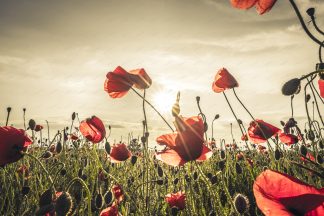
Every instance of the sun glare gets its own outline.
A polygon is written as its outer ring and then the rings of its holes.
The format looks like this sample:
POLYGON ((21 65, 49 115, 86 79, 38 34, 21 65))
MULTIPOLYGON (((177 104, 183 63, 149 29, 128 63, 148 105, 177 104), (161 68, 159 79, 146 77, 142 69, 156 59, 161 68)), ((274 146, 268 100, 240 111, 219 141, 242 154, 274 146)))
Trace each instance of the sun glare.
POLYGON ((154 104, 159 111, 163 113, 171 113, 171 111, 172 107, 176 100, 176 93, 170 91, 164 90, 166 91, 161 91, 156 93, 154 96, 153 100, 154 104))

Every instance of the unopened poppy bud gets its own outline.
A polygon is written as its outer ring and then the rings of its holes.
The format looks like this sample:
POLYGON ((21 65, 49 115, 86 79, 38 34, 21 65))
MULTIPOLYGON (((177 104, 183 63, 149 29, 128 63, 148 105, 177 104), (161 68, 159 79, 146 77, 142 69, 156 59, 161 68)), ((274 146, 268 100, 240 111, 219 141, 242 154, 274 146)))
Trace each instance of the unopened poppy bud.
POLYGON ((234 205, 236 210, 241 214, 243 214, 248 211, 249 207, 249 200, 246 196, 241 194, 237 194, 234 198, 234 205))
POLYGON ((131 164, 134 165, 135 164, 137 160, 137 156, 133 155, 131 158, 131 164))
POLYGON ((28 186, 23 186, 21 191, 22 195, 27 195, 30 191, 30 187, 28 186))
POLYGON ((204 131, 205 133, 208 129, 208 125, 207 122, 204 122, 204 131))
POLYGON ((196 99, 197 103, 201 102, 200 101, 200 96, 197 96, 196 99))
POLYGON ((280 149, 276 149, 275 152, 275 159, 278 160, 280 159, 281 155, 280 151, 278 150, 280 149))
POLYGON ((217 183, 218 179, 216 175, 213 175, 211 179, 210 180, 210 181, 213 185, 217 183))
POLYGON ((221 116, 218 114, 216 114, 214 118, 215 121, 217 119, 221 116))
POLYGON ((56 146, 55 151, 59 154, 62 150, 63 147, 61 142, 58 142, 56 146))
POLYGON ((309 140, 314 141, 315 137, 315 135, 313 131, 311 130, 309 130, 307 136, 309 140))
POLYGON ((39 205, 40 207, 45 206, 51 204, 52 200, 53 193, 51 189, 49 189, 47 190, 41 194, 39 201, 39 205))
POLYGON ((78 177, 81 178, 83 174, 83 169, 81 167, 78 171, 78 177))
POLYGON ((241 119, 237 119, 238 124, 241 124, 239 125, 243 124, 242 120, 241 119))
POLYGON ((224 191, 222 189, 220 192, 220 200, 223 207, 224 207, 227 202, 227 197, 224 191))
POLYGON ((149 136, 149 132, 145 132, 145 137, 148 138, 149 136))
POLYGON ((307 104, 311 98, 311 95, 309 94, 307 94, 305 100, 307 104))
POLYGON ((52 157, 52 153, 49 151, 48 151, 44 152, 44 153, 41 157, 45 159, 47 159, 51 157, 52 157))
POLYGON ((10 113, 12 109, 11 107, 7 107, 7 112, 10 113))
POLYGON ((226 154, 224 150, 221 150, 220 153, 220 157, 223 161, 226 157, 226 154))
POLYGON ((95 204, 97 209, 100 209, 102 207, 103 203, 103 195, 102 197, 101 193, 98 193, 95 199, 95 204))
POLYGON ((28 124, 30 129, 33 130, 35 129, 36 125, 36 124, 35 120, 31 119, 30 119, 28 124))
POLYGON ((141 141, 143 144, 146 143, 146 139, 147 140, 145 136, 142 136, 141 139, 141 141))
POLYGON ((111 147, 110 146, 109 142, 106 142, 105 145, 105 151, 108 153, 106 154, 110 154, 111 147))
POLYGON ((175 178, 173 182, 174 185, 177 185, 179 181, 179 178, 175 178))
POLYGON ((159 185, 163 185, 163 183, 164 183, 162 179, 160 179, 155 182, 159 185))
POLYGON ((324 147, 323 141, 321 139, 318 144, 321 149, 323 149, 324 147))
POLYGON ((226 161, 222 160, 218 162, 219 169, 222 171, 224 170, 225 166, 225 162, 226 161))
POLYGON ((63 192, 56 200, 55 207, 55 211, 57 216, 63 216, 70 215, 70 214, 72 211, 72 205, 73 207, 72 199, 69 193, 65 192, 63 192))
POLYGON ((62 169, 60 172, 61 175, 64 176, 65 176, 67 172, 66 169, 62 169))
POLYGON ((292 79, 285 83, 282 88, 282 94, 288 96, 295 94, 299 91, 300 85, 300 79, 296 78, 295 78, 293 79, 292 79))
POLYGON ((314 19, 315 9, 316 8, 310 8, 306 10, 306 13, 313 19, 314 19))
POLYGON ((178 213, 179 209, 176 207, 172 207, 171 210, 171 214, 172 216, 176 216, 178 213))
POLYGON ((307 154, 307 150, 308 151, 305 145, 301 145, 300 149, 300 153, 304 156, 308 155, 307 154))
POLYGON ((26 108, 23 108, 23 112, 26 112, 26 108))
POLYGON ((317 161, 320 165, 321 164, 323 163, 323 159, 321 155, 318 154, 317 157, 317 161))
POLYGON ((158 175, 159 177, 163 177, 163 171, 161 167, 159 165, 157 168, 158 175))
POLYGON ((198 173, 195 171, 193 175, 193 179, 196 180, 198 179, 198 173))
POLYGON ((241 174, 243 172, 242 168, 239 163, 236 163, 235 166, 236 172, 237 174, 241 174))
POLYGON ((104 196, 104 200, 107 205, 111 203, 113 196, 112 192, 111 191, 107 191, 105 195, 104 196))
POLYGON ((173 105, 172 110, 172 115, 173 117, 177 117, 180 113, 180 106, 178 102, 177 102, 173 105))
POLYGON ((71 118, 72 116, 72 120, 75 120, 76 116, 76 114, 77 113, 73 112, 71 118))

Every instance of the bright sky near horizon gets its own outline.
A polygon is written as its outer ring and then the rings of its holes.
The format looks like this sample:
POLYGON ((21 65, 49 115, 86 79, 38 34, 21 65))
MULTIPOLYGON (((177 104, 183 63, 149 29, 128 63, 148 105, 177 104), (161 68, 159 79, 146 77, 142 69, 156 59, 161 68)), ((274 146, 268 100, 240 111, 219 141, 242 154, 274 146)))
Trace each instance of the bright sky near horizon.
MULTIPOLYGON (((318 48, 306 35, 301 28, 298 20, 288 1, 279 1, 269 13, 259 16, 254 9, 244 11, 232 8, 228 0, 99 0, 93 1, 81 0, 59 1, 39 0, 0 0, 0 124, 4 124, 8 105, 12 108, 10 124, 22 127, 22 108, 27 107, 27 119, 34 118, 37 123, 46 125, 45 120, 55 129, 70 125, 71 112, 78 112, 81 119, 95 115, 102 119, 106 125, 112 125, 112 140, 119 141, 122 135, 126 139, 128 133, 141 134, 141 123, 143 119, 141 99, 132 92, 120 99, 111 99, 103 88, 106 73, 119 65, 129 70, 143 67, 154 81, 148 92, 148 99, 160 109, 168 109, 162 100, 169 104, 176 98, 176 92, 181 91, 181 113, 185 116, 198 115, 195 97, 201 96, 201 106, 210 123, 216 114, 220 114, 220 119, 215 122, 214 133, 216 138, 230 138, 230 123, 233 122, 236 139, 240 137, 233 117, 222 94, 212 92, 211 85, 218 68, 226 67, 239 82, 238 94, 256 117, 278 126, 280 120, 287 120, 290 115, 290 98, 281 95, 281 86, 285 81, 313 71, 318 60, 318 48)), ((315 7, 318 25, 324 29, 324 0, 296 0, 306 21, 310 20, 305 12, 308 7, 315 7)), ((168 129, 154 112, 147 107, 151 139, 168 131, 168 129)), ((295 117, 301 121, 306 118, 302 95, 298 95, 295 100, 295 117)), ((239 117, 247 124, 250 120, 233 96, 232 92, 227 93, 239 117)), ((166 118, 172 123, 171 112, 165 112, 166 118)), ((309 29, 314 32, 312 25, 309 29)))

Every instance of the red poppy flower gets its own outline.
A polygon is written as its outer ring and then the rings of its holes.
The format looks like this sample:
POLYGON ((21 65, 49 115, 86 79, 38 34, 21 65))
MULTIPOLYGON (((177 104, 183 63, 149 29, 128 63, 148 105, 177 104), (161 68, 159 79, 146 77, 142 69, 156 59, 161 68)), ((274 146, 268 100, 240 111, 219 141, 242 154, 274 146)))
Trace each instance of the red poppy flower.
POLYGON ((119 215, 118 210, 118 206, 115 204, 114 204, 110 207, 106 208, 101 211, 100 216, 117 216, 119 215))
POLYGON ((176 207, 180 210, 183 210, 185 207, 186 194, 180 191, 176 193, 167 194, 165 197, 165 200, 168 204, 170 208, 175 207, 176 207))
POLYGON ((289 146, 298 142, 299 140, 297 136, 292 134, 280 133, 279 138, 282 143, 284 143, 289 146))
POLYGON ((26 151, 28 146, 32 144, 32 140, 26 135, 24 130, 15 128, 10 126, 6 126, 4 127, 0 127, 0 166, 4 166, 7 164, 15 162, 19 160, 23 156, 20 151, 26 151))
POLYGON ((112 190, 112 192, 117 202, 118 203, 122 202, 122 201, 124 198, 124 194, 121 186, 119 185, 114 185, 111 190, 112 190))
POLYGON ((78 140, 78 136, 74 134, 70 134, 70 136, 69 136, 71 140, 75 140, 73 141, 78 140))
POLYGON ((318 80, 318 84, 320 92, 320 95, 323 99, 324 97, 324 80, 320 79, 318 80))
POLYGON ((262 120, 251 121, 249 128, 248 129, 248 134, 250 139, 252 143, 256 144, 266 142, 266 140, 273 136, 279 132, 280 132, 280 129, 270 124, 265 122, 262 120))
POLYGON ((247 134, 243 134, 241 138, 242 141, 248 141, 248 137, 247 134))
POLYGON ((212 156, 212 152, 208 147, 204 145, 204 125, 201 116, 196 116, 188 118, 184 118, 180 116, 176 118, 177 132, 160 136, 156 140, 159 145, 165 145, 169 148, 167 149, 156 153, 156 158, 163 161, 169 165, 176 166, 180 166, 184 164, 189 161, 197 160, 198 161, 202 161, 206 160, 212 156))
POLYGON ((213 83, 212 86, 213 91, 217 93, 220 93, 227 89, 232 89, 230 88, 238 87, 239 85, 235 78, 228 72, 226 68, 223 68, 219 70, 216 75, 213 83))
POLYGON ((241 9, 248 9, 254 6, 256 7, 258 13, 261 15, 271 10, 272 6, 273 7, 277 0, 231 0, 231 3, 233 7, 241 9))
POLYGON ((124 161, 125 161, 131 157, 132 155, 130 151, 129 151, 124 143, 120 143, 122 144, 117 144, 112 147, 111 150, 110 154, 111 162, 114 163, 118 163, 124 161))
MULTIPOLYGON (((306 157, 310 160, 314 162, 315 162, 315 158, 311 153, 307 152, 306 157)), ((304 162, 308 162, 308 160, 306 158, 302 156, 302 157, 299 158, 304 162)))
POLYGON ((285 174, 270 170, 266 170, 259 175, 255 181, 253 186, 253 190, 257 205, 262 212, 267 216, 271 215, 275 216, 279 215, 284 216, 300 215, 313 216, 317 216, 324 215, 324 188, 318 189, 299 180, 295 178, 285 174))
POLYGON ((94 116, 90 117, 92 118, 88 118, 80 123, 80 131, 82 134, 84 136, 90 141, 94 143, 98 143, 102 141, 105 137, 106 133, 105 127, 103 123, 98 117, 94 116))
POLYGON ((152 81, 144 69, 140 69, 132 70, 128 72, 121 67, 119 66, 112 72, 108 72, 106 76, 106 79, 104 85, 104 90, 113 98, 120 98, 127 94, 127 93, 131 88, 133 86, 139 89, 144 89, 149 88, 152 83, 152 81))
POLYGON ((37 132, 41 131, 43 128, 43 126, 41 125, 36 125, 34 130, 37 132))

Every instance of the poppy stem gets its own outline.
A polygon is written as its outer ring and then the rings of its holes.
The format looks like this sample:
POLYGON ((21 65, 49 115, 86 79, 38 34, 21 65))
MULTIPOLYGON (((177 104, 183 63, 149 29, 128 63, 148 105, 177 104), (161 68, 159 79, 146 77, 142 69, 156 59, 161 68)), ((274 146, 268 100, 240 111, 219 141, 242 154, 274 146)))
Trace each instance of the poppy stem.
POLYGON ((140 97, 154 110, 162 119, 167 125, 171 130, 173 133, 174 131, 174 130, 171 126, 162 115, 151 103, 144 98, 143 97, 143 96, 136 91, 133 87, 130 88, 140 97))
POLYGON ((25 121, 26 108, 23 108, 23 116, 24 128, 26 131, 26 119, 25 121))
POLYGON ((292 94, 291 99, 291 104, 290 102, 291 108, 291 116, 293 119, 294 114, 293 103, 294 96, 292 94))
POLYGON ((315 42, 321 46, 323 46, 321 41, 316 38, 308 29, 299 10, 294 0, 289 0, 299 20, 301 25, 302 25, 302 27, 308 36, 315 42))
POLYGON ((48 121, 46 119, 47 129, 48 139, 48 143, 50 143, 50 138, 49 125, 48 121))
POLYGON ((5 126, 8 126, 9 118, 11 111, 11 107, 8 107, 7 109, 7 113, 6 122, 5 126))
POLYGON ((85 189, 87 194, 88 200, 88 209, 87 207, 88 212, 88 216, 91 216, 92 215, 91 210, 91 193, 87 185, 81 178, 77 177, 73 179, 72 179, 69 183, 67 187, 67 191, 69 190, 72 185, 76 182, 79 182, 85 189))

